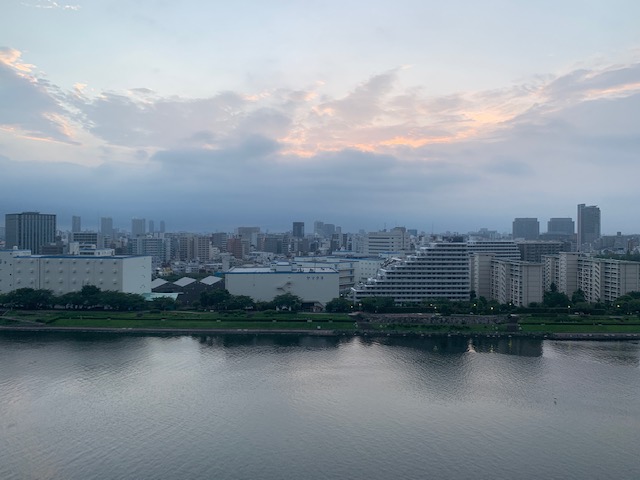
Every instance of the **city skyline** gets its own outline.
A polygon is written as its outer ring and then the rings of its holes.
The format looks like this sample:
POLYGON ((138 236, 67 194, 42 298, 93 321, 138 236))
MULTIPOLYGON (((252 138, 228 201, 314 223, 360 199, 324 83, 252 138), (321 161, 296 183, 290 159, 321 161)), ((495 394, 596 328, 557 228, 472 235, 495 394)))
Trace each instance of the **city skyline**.
POLYGON ((640 125, 635 121, 640 104, 640 33, 634 20, 640 16, 640 4, 631 1, 595 2, 480 3, 465 1, 453 5, 405 0, 393 4, 326 1, 316 6, 303 2, 225 4, 195 1, 178 4, 144 1, 117 7, 109 2, 31 0, 2 5, 0 57, 0 162, 3 180, 0 203, 4 212, 54 211, 63 219, 78 214, 89 227, 105 215, 118 219, 163 217, 173 231, 229 230, 238 225, 260 225, 271 230, 285 230, 292 220, 326 218, 348 230, 374 231, 399 225, 420 226, 426 231, 465 231, 488 227, 508 232, 513 218, 574 218, 576 204, 598 205, 602 210, 602 232, 639 231, 635 178, 640 177, 640 125))
MULTIPOLYGON (((363 231, 370 233, 400 230, 421 234, 482 236, 494 232, 501 236, 507 236, 522 240, 557 240, 556 236, 575 236, 579 239, 580 233, 576 232, 575 225, 580 223, 580 217, 586 204, 577 204, 577 217, 550 217, 546 229, 540 228, 541 218, 514 218, 511 230, 500 231, 488 225, 477 229, 466 229, 458 231, 445 230, 441 231, 430 230, 413 224, 385 226, 377 231, 358 228, 353 230, 345 229, 341 226, 319 220, 290 222, 289 227, 274 229, 264 225, 249 226, 237 224, 226 230, 219 228, 200 230, 167 230, 165 220, 159 220, 159 229, 155 229, 155 220, 133 217, 114 223, 113 217, 101 217, 98 224, 91 223, 85 228, 77 229, 81 224, 86 225, 80 216, 73 215, 68 224, 55 213, 45 213, 57 219, 57 231, 70 233, 79 232, 96 232, 112 236, 112 232, 127 233, 134 237, 148 234, 171 233, 210 234, 221 233, 246 235, 245 231, 267 234, 291 234, 295 237, 311 236, 316 233, 317 225, 331 227, 331 232, 321 232, 320 236, 328 237, 333 233, 355 234, 363 231), (535 228, 529 233, 520 231, 525 224, 535 228), (305 235, 305 224, 309 227, 305 235), (550 233, 552 237, 543 238, 550 233)), ((634 235, 638 233, 630 230, 611 232, 602 232, 600 228, 600 210, 597 205, 587 206, 587 211, 597 212, 597 222, 589 225, 588 230, 594 232, 585 243, 589 243, 602 236, 610 236, 615 234, 634 235)), ((4 217, 29 214, 43 214, 39 211, 7 213, 4 217)), ((4 232, 5 226, 0 224, 1 232, 4 232)))

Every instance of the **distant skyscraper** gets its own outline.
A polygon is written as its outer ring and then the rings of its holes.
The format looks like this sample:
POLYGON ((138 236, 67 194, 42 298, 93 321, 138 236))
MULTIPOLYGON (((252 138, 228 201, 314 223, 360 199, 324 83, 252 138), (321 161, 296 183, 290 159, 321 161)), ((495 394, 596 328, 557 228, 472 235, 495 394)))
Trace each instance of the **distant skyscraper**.
POLYGON ((41 214, 38 212, 25 212, 14 214, 5 214, 6 240, 6 247, 10 249, 14 247, 21 249, 29 249, 34 254, 40 254, 44 245, 55 242, 56 230, 56 215, 52 214, 41 214))
POLYGON ((74 233, 81 232, 81 217, 79 216, 72 216, 72 225, 71 232, 74 233))
POLYGON ((148 232, 152 234, 155 232, 155 227, 154 222, 153 220, 149 220, 148 225, 148 232))
POLYGON ((293 222, 292 236, 295 238, 303 238, 305 234, 304 233, 304 222, 293 222))
POLYGON ((159 232, 161 233, 165 233, 166 229, 165 222, 166 221, 162 220, 160 222, 160 228, 159 232))
POLYGON ((102 217, 100 223, 101 227, 100 228, 100 233, 105 237, 113 238, 113 221, 112 217, 102 217))
POLYGON ((513 222, 512 231, 512 235, 513 239, 537 240, 539 236, 539 222, 537 218, 515 218, 513 222))
POLYGON ((577 245, 579 251, 588 250, 590 249, 590 245, 601 236, 601 214, 600 209, 596 206, 587 206, 584 204, 579 204, 577 207, 577 245))
POLYGON ((575 232, 575 224, 572 218, 549 218, 547 229, 547 233, 551 234, 572 236, 575 232))
POLYGON ((131 233, 132 237, 143 236, 146 234, 146 219, 142 219, 134 218, 132 220, 131 233))

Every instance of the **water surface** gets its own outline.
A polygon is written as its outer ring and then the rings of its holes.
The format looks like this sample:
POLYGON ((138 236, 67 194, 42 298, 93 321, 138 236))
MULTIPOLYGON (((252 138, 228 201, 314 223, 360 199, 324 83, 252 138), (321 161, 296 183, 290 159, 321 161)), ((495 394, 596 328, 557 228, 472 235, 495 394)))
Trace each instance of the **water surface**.
POLYGON ((76 334, 3 334, 0 343, 0 479, 166 479, 185 478, 263 479, 520 478, 640 479, 640 345, 636 342, 558 342, 511 339, 466 339, 455 337, 375 340, 276 336, 158 337, 76 334))

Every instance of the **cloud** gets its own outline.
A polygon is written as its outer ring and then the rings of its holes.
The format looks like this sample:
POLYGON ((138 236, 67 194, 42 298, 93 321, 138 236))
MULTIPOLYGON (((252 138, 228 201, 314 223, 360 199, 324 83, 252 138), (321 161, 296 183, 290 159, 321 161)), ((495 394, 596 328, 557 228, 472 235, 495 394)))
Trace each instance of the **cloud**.
MULTIPOLYGON (((425 228, 412 222, 434 222, 452 229, 458 225, 491 226, 517 216, 571 216, 576 203, 600 203, 603 210, 628 211, 640 172, 637 154, 640 144, 640 124, 635 120, 640 109, 640 63, 578 70, 557 77, 543 76, 499 89, 431 97, 424 87, 402 87, 400 69, 372 76, 339 98, 326 95, 320 83, 297 89, 281 89, 251 93, 227 91, 205 98, 166 97, 145 87, 94 94, 90 87, 78 86, 66 91, 38 75, 37 68, 23 62, 19 51, 0 49, 0 76, 12 94, 0 99, 0 119, 4 158, 0 158, 8 188, 0 194, 0 202, 25 210, 46 202, 63 212, 83 198, 114 198, 108 208, 126 216, 151 216, 160 211, 171 224, 189 230, 230 228, 241 223, 287 225, 292 218, 329 218, 350 228, 376 228, 383 221, 425 228), (80 159, 90 156, 103 161, 99 168, 60 163, 48 164, 35 162, 12 134, 72 143, 83 134, 83 145, 63 146, 80 159), (25 191, 25 171, 40 173, 25 191), (602 181, 614 172, 623 172, 615 183, 602 181)), ((81 205, 95 213, 98 203, 81 205)))
POLYGON ((55 97, 55 90, 44 78, 38 78, 31 74, 31 66, 20 61, 21 53, 13 49, 2 47, 0 51, 0 83, 2 87, 0 91, 0 129, 14 132, 18 135, 40 140, 52 140, 70 143, 76 143, 73 139, 67 110, 63 106, 55 97))
POLYGON ((75 11, 80 10, 80 5, 65 4, 61 4, 52 0, 36 0, 38 1, 24 2, 23 1, 22 5, 28 7, 42 9, 57 9, 75 11))

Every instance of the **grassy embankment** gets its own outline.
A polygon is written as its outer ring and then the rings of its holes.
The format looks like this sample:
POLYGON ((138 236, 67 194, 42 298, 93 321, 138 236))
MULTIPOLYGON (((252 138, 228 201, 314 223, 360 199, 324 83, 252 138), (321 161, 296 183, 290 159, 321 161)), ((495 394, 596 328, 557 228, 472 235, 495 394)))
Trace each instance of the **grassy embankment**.
MULTIPOLYGON (((344 314, 327 314, 256 312, 231 312, 227 313, 182 311, 174 312, 117 312, 95 311, 40 311, 32 312, 14 311, 4 317, 0 317, 0 325, 21 325, 36 323, 56 327, 109 328, 121 329, 138 328, 160 329, 263 330, 337 330, 345 332, 354 331, 358 328, 351 318, 344 314)), ((519 318, 520 332, 536 334, 565 333, 640 333, 640 319, 636 316, 577 316, 572 315, 544 316, 525 315, 519 318)), ((469 322, 465 325, 380 324, 372 323, 368 325, 370 332, 443 333, 454 333, 487 334, 507 332, 506 324, 477 325, 472 323, 474 317, 469 317, 469 322)))
MULTIPOLYGON (((112 328, 188 329, 212 329, 299 330, 315 330, 319 328, 325 330, 355 330, 354 320, 343 314, 314 314, 268 313, 258 312, 252 313, 236 312, 228 313, 206 312, 115 312, 93 311, 43 311, 41 312, 11 312, 10 318, 25 321, 33 321, 53 327, 112 328)), ((4 325, 24 323, 4 319, 4 325)))
MULTIPOLYGON (((525 315, 519 318, 519 332, 537 334, 566 333, 591 333, 595 334, 604 333, 640 333, 640 319, 636 316, 583 316, 563 315, 552 317, 525 315)), ((432 325, 410 324, 371 324, 372 330, 379 332, 443 333, 454 333, 489 334, 507 332, 507 327, 506 323, 484 325, 472 323, 474 317, 469 317, 469 321, 466 325, 454 324, 450 325, 444 324, 432 325)))

